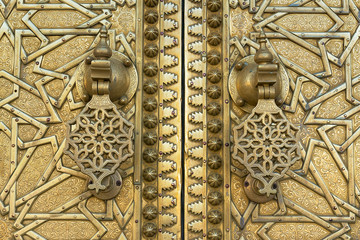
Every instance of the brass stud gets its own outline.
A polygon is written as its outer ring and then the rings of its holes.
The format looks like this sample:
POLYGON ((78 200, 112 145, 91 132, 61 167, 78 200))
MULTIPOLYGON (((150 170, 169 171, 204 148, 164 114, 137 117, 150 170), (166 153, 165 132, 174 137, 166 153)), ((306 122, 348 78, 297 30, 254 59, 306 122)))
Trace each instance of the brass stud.
POLYGON ((208 21, 209 26, 213 28, 216 28, 220 26, 222 21, 221 17, 217 15, 213 14, 215 15, 210 16, 207 21, 208 21))
POLYGON ((207 60, 209 64, 213 65, 217 65, 220 61, 220 54, 219 52, 215 50, 211 50, 207 55, 207 60))
POLYGON ((216 169, 220 168, 222 164, 222 160, 220 156, 216 155, 213 155, 209 157, 208 162, 208 166, 212 169, 216 169))
POLYGON ((211 70, 208 74, 208 75, 207 79, 212 83, 218 83, 222 78, 222 74, 219 70, 215 69, 216 70, 211 70))
POLYGON ((208 9, 212 12, 214 12, 218 11, 221 7, 221 1, 219 0, 208 0, 207 5, 208 9))
POLYGON ((154 237, 157 233, 157 228, 156 224, 150 222, 145 224, 144 223, 142 230, 144 236, 147 237, 154 237))
POLYGON ((123 64, 125 67, 129 67, 132 66, 132 62, 128 59, 124 60, 123 64))
POLYGON ((221 43, 221 39, 222 39, 220 34, 217 32, 210 32, 212 33, 208 34, 207 40, 210 45, 215 46, 219 45, 221 43))
POLYGON ((158 194, 157 191, 157 189, 153 186, 146 186, 143 190, 143 194, 144 198, 148 200, 152 200, 156 198, 158 194))
POLYGON ((157 107, 157 102, 155 98, 147 98, 149 99, 145 99, 143 105, 144 109, 147 111, 154 111, 157 107))
POLYGON ((154 145, 157 141, 157 136, 156 132, 146 132, 143 137, 144 141, 145 144, 148 145, 154 145))
POLYGON ((157 126, 157 117, 154 115, 146 115, 144 118, 144 123, 145 127, 149 128, 153 128, 157 126))
POLYGON ((211 240, 221 240, 222 238, 222 233, 220 229, 211 229, 208 233, 208 239, 211 240))
POLYGON ((213 85, 209 87, 208 87, 207 91, 210 98, 214 99, 218 99, 221 95, 221 91, 220 87, 216 86, 217 85, 213 85))
POLYGON ((207 126, 209 131, 213 133, 217 133, 221 130, 222 126, 222 122, 221 121, 217 119, 214 119, 209 121, 207 126))
POLYGON ((213 191, 215 192, 210 192, 208 196, 208 200, 210 204, 216 206, 214 205, 218 205, 223 202, 223 197, 221 193, 217 191, 213 191))
POLYGON ((208 177, 207 181, 210 186, 215 188, 219 187, 222 184, 223 180, 222 176, 220 174, 216 173, 211 173, 208 177))
POLYGON ((145 149, 143 153, 143 160, 148 163, 152 163, 156 161, 158 157, 157 151, 154 149, 148 148, 150 149, 145 149))
POLYGON ((215 224, 219 224, 222 220, 222 213, 218 210, 213 210, 208 213, 207 217, 210 223, 215 224))
POLYGON ((241 71, 243 69, 245 69, 243 68, 247 65, 244 63, 238 63, 235 65, 235 69, 238 71, 241 71))
POLYGON ((149 206, 145 206, 143 210, 143 215, 146 220, 152 220, 156 218, 157 216, 157 209, 156 207, 152 205, 147 205, 149 206))
POLYGON ((153 7, 157 6, 158 2, 158 0, 145 0, 145 5, 148 7, 153 7))
POLYGON ((144 68, 144 72, 146 76, 152 77, 156 75, 158 71, 158 68, 156 63, 155 62, 151 62, 146 64, 145 64, 144 68))
POLYGON ((144 16, 146 22, 150 23, 148 24, 153 24, 157 22, 158 18, 158 14, 157 11, 151 10, 150 10, 146 12, 144 16))
POLYGON ((245 102, 242 98, 238 97, 236 101, 236 104, 241 107, 245 105, 245 102))
POLYGON ((143 170, 143 177, 146 181, 150 182, 155 180, 157 177, 157 173, 156 169, 149 167, 143 170))
POLYGON ((154 44, 147 44, 144 49, 144 52, 146 56, 151 58, 157 56, 158 52, 158 46, 154 44))
POLYGON ((144 91, 149 94, 153 94, 157 91, 158 87, 157 82, 154 80, 147 80, 144 84, 144 91))
POLYGON ((128 101, 128 100, 127 96, 122 96, 119 101, 120 106, 121 105, 125 105, 128 101))
POLYGON ((217 115, 219 114, 221 110, 221 106, 217 103, 215 102, 211 102, 213 103, 209 103, 208 107, 207 105, 207 110, 208 114, 212 115, 213 116, 217 115))
POLYGON ((154 40, 158 37, 159 33, 158 29, 157 28, 153 26, 150 26, 146 28, 144 34, 146 39, 150 41, 154 40))

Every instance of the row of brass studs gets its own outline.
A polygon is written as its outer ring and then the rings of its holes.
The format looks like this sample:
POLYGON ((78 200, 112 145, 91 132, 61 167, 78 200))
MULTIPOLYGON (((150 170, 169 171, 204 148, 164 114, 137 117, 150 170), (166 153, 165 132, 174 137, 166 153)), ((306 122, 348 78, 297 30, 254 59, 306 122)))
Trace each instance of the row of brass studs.
POLYGON ((158 103, 156 94, 158 90, 157 78, 158 74, 158 65, 156 61, 158 54, 158 39, 159 35, 158 24, 158 13, 157 8, 158 4, 158 0, 145 0, 144 15, 144 30, 145 44, 144 51, 145 59, 144 70, 145 80, 143 86, 143 106, 146 112, 144 113, 143 120, 143 124, 145 127, 143 130, 143 141, 145 145, 145 149, 143 152, 143 178, 145 185, 143 189, 143 198, 147 201, 143 209, 143 223, 142 232, 144 237, 154 237, 158 233, 156 221, 158 214, 156 199, 158 199, 158 189, 156 180, 158 176, 157 166, 158 154, 157 144, 158 120, 157 113, 158 103))
POLYGON ((208 152, 207 161, 208 168, 207 173, 207 183, 210 187, 208 197, 208 201, 211 205, 208 205, 207 219, 209 223, 214 225, 208 226, 207 236, 209 240, 218 240, 222 239, 222 232, 219 227, 223 220, 221 204, 223 200, 223 195, 221 186, 223 185, 223 178, 221 174, 222 165, 223 165, 220 153, 223 144, 222 141, 222 119, 220 114, 222 110, 221 105, 219 102, 222 94, 221 89, 222 84, 221 57, 221 37, 222 13, 221 9, 222 3, 220 0, 209 0, 207 3, 207 24, 208 28, 207 41, 208 44, 207 49, 207 81, 206 85, 207 99, 207 112, 208 116, 207 127, 208 131, 207 146, 209 150, 208 152))

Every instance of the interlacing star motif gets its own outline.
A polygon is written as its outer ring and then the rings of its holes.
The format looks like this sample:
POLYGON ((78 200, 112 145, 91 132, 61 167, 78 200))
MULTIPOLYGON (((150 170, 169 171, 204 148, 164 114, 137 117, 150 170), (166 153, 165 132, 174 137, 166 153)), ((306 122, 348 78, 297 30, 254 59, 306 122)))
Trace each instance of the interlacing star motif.
POLYGON ((298 129, 288 121, 280 109, 277 113, 263 112, 258 112, 254 111, 245 121, 234 129, 234 135, 235 143, 233 157, 246 167, 251 175, 262 182, 265 188, 259 189, 260 193, 269 195, 278 192, 272 187, 274 183, 284 176, 291 165, 301 158, 298 150, 297 137, 298 129))
POLYGON ((104 190, 106 187, 102 182, 104 178, 114 173, 121 163, 125 161, 134 154, 132 138, 133 138, 134 125, 125 119, 116 108, 116 107, 110 100, 108 95, 102 95, 100 96, 93 96, 92 100, 86 106, 76 118, 68 122, 68 132, 67 136, 68 148, 67 152, 71 158, 75 161, 80 168, 82 172, 90 176, 92 180, 90 182, 89 189, 95 189, 97 193, 100 190, 104 190))

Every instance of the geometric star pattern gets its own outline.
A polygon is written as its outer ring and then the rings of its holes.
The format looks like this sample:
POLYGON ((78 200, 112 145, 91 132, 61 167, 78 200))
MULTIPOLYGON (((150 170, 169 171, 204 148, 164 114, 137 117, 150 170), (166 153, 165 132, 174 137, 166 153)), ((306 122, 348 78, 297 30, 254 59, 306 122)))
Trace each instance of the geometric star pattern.
MULTIPOLYGON (((276 60, 285 67, 289 75, 290 87, 290 94, 282 108, 292 123, 300 127, 301 145, 300 150, 302 158, 301 164, 296 164, 286 172, 286 177, 280 181, 280 190, 277 194, 277 203, 266 213, 260 211, 264 204, 248 203, 232 200, 231 211, 237 222, 235 234, 237 238, 245 237, 255 223, 261 223, 253 233, 263 239, 277 239, 283 237, 294 237, 295 229, 283 231, 279 228, 286 226, 305 226, 304 230, 314 228, 309 231, 299 231, 297 236, 309 239, 349 239, 356 236, 357 226, 350 227, 359 218, 358 206, 360 202, 358 183, 357 162, 355 155, 358 151, 357 145, 360 131, 357 121, 360 109, 357 86, 359 79, 358 63, 354 56, 357 52, 360 31, 359 22, 359 8, 353 0, 342 1, 340 6, 334 7, 326 1, 295 1, 284 5, 269 1, 256 2, 252 1, 231 1, 230 6, 234 8, 241 7, 252 14, 254 20, 253 27, 255 31, 246 36, 233 36, 232 41, 234 48, 232 63, 236 61, 237 53, 242 57, 253 54, 258 47, 257 39, 261 28, 266 29, 267 44, 276 60), (324 14, 321 24, 315 21, 319 13, 324 14), (296 197, 300 193, 305 194, 302 200, 296 197), (306 24, 305 19, 309 19, 310 24, 306 24), (342 187, 347 190, 338 191, 342 187), (248 51, 245 46, 251 47, 248 51)), ((233 192, 233 196, 238 196, 239 190, 233 192)), ((238 120, 233 118, 235 125, 238 120)))
MULTIPOLYGON (((259 193, 268 195, 272 194, 276 194, 276 182, 284 176, 289 169, 296 161, 300 159, 300 152, 297 144, 298 140, 296 136, 299 130, 292 124, 288 122, 282 111, 275 106, 275 111, 264 112, 256 107, 248 118, 239 125, 234 128, 234 147, 233 158, 243 164, 252 176, 262 182, 263 188, 259 189, 259 193)), ((266 109, 270 108, 271 104, 264 102, 262 104, 266 104, 266 109)))
POLYGON ((91 181, 88 187, 97 191, 107 189, 101 182, 107 177, 114 173, 121 164, 133 155, 133 145, 132 140, 134 125, 124 119, 106 94, 99 96, 94 96, 81 112, 76 118, 68 122, 68 132, 67 136, 68 144, 68 148, 66 152, 77 164, 80 168, 82 172, 90 176, 91 181))
MULTIPOLYGON (((117 198, 105 201, 95 200, 90 191, 85 191, 85 183, 88 178, 64 153, 65 147, 65 121, 74 118, 84 106, 77 93, 75 86, 76 80, 72 76, 79 63, 92 53, 99 40, 98 32, 101 25, 109 27, 114 23, 112 16, 120 6, 130 9, 136 3, 132 1, 114 1, 80 4, 73 1, 62 1, 58 3, 45 2, 32 3, 12 0, 7 2, 0 1, 0 33, 2 60, 8 61, 11 67, 1 66, 0 77, 1 83, 7 83, 12 89, 6 89, 10 94, 0 96, 1 120, 0 125, 1 139, 6 142, 9 138, 11 149, 2 153, 2 171, 11 175, 1 177, 0 192, 0 211, 6 221, 0 220, 1 224, 13 230, 4 233, 6 238, 13 236, 17 239, 28 237, 36 239, 55 239, 51 235, 43 237, 40 233, 43 226, 52 228, 56 234, 56 226, 61 226, 68 220, 73 220, 74 226, 85 226, 89 231, 85 234, 90 238, 99 239, 103 237, 114 239, 128 239, 131 235, 129 221, 133 215, 134 203, 130 194, 121 201, 117 198), (56 10, 53 15, 47 15, 47 21, 38 21, 43 12, 56 10), (70 13, 77 25, 66 26, 70 13), (72 191, 65 196, 61 196, 64 186, 68 186, 72 191), (72 52, 66 52, 66 48, 72 49, 72 52), (104 219, 110 222, 101 223, 104 219)), ((109 35, 113 37, 110 41, 111 46, 122 53, 126 48, 128 56, 132 54, 130 45, 135 36, 132 29, 124 27, 124 34, 109 30, 109 35)), ((133 169, 129 164, 124 165, 122 171, 126 174, 121 192, 133 191, 131 182, 133 169)), ((125 108, 124 121, 133 121, 133 105, 129 105, 125 108)), ((63 237, 68 239, 85 235, 71 228, 63 237)))

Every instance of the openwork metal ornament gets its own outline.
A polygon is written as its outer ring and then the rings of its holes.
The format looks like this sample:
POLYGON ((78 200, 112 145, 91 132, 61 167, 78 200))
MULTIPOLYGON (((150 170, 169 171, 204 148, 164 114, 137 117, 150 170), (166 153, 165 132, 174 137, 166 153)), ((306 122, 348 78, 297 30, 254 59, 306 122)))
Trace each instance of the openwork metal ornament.
POLYGON ((259 99, 256 106, 246 120, 234 128, 235 147, 234 148, 233 157, 246 167, 252 177, 260 182, 259 186, 257 190, 260 195, 262 194, 268 196, 277 192, 277 186, 276 182, 284 176, 287 171, 300 157, 298 142, 298 134, 299 130, 290 122, 287 119, 280 108, 275 104, 275 91, 274 84, 276 83, 277 75, 278 65, 272 63, 272 56, 265 46, 265 39, 260 40, 261 45, 260 49, 255 56, 255 60, 258 64, 258 81, 259 99))
POLYGON ((282 178, 291 165, 300 159, 298 148, 297 137, 298 129, 288 121, 282 111, 276 105, 274 101, 260 100, 258 105, 254 109, 246 121, 235 127, 235 151, 233 157, 243 164, 254 178, 258 179, 264 186, 259 192, 268 195, 276 193, 276 181, 282 178))
POLYGON ((108 95, 94 95, 90 101, 76 118, 68 122, 69 133, 67 138, 69 146, 67 153, 77 164, 83 173, 87 174, 91 179, 90 183, 88 187, 97 191, 103 190, 107 187, 102 183, 104 179, 115 172, 119 165, 133 155, 133 146, 132 139, 134 126, 122 116, 115 106, 110 100, 108 95))
MULTIPOLYGON (((125 119, 123 115, 117 109, 116 105, 110 100, 109 93, 109 87, 111 76, 111 70, 109 58, 111 57, 111 50, 106 43, 107 34, 106 29, 102 29, 100 35, 101 39, 98 46, 94 49, 94 54, 96 58, 91 60, 91 74, 93 90, 93 95, 90 101, 76 118, 68 122, 67 144, 68 148, 66 152, 76 163, 80 167, 81 171, 90 177, 88 188, 96 190, 96 194, 109 188, 120 187, 121 183, 121 178, 116 171, 121 164, 133 155, 133 137, 134 125, 125 119)), ((109 194, 106 196, 111 196, 114 194, 109 194)))

